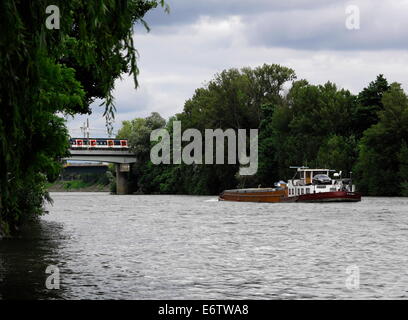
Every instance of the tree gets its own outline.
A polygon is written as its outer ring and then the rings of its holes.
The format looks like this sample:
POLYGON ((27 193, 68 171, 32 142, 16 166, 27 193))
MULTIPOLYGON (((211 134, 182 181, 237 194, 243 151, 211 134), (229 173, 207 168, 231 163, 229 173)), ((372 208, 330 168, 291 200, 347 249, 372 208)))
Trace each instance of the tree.
MULTIPOLYGON (((270 118, 264 119, 267 113, 271 117, 273 106, 281 104, 284 98, 284 84, 297 78, 293 69, 274 64, 270 65, 265 64, 259 67, 225 70, 218 74, 205 87, 197 89, 193 97, 185 103, 184 111, 176 117, 182 122, 183 128, 197 128, 204 133, 204 129, 256 129, 261 127, 260 135, 267 139, 270 118)), ((204 166, 200 168, 182 167, 186 172, 185 189, 192 190, 197 190, 197 180, 201 181, 202 192, 206 194, 216 194, 225 189, 236 187, 240 181, 240 185, 251 184, 251 185, 266 182, 271 173, 269 172, 271 168, 268 161, 271 151, 267 142, 261 139, 259 143, 260 147, 260 160, 262 174, 252 178, 238 179, 237 173, 239 165, 224 165, 204 166)))
POLYGON ((317 163, 319 167, 329 168, 344 172, 343 173, 343 176, 348 176, 352 169, 355 163, 357 156, 357 141, 354 136, 349 137, 334 135, 328 137, 326 141, 320 146, 317 156, 317 163))
POLYGON ((151 115, 145 118, 136 118, 130 121, 122 121, 122 128, 118 132, 116 139, 128 139, 131 150, 135 153, 141 162, 149 160, 150 150, 150 135, 153 130, 157 129, 162 128, 166 125, 166 121, 161 117, 159 113, 153 112, 151 115))
POLYGON ((394 196, 403 194, 405 189, 406 175, 406 147, 408 140, 408 98, 399 84, 393 83, 390 88, 383 96, 382 101, 384 108, 379 114, 379 122, 365 131, 359 147, 359 157, 355 169, 357 175, 359 188, 365 193, 371 195, 377 195, 394 196))
POLYGON ((353 116, 354 126, 354 131, 359 139, 362 137, 363 132, 379 121, 378 114, 384 108, 382 100, 383 95, 390 87, 387 81, 382 74, 377 76, 376 80, 370 83, 368 87, 364 88, 358 95, 358 105, 353 116))
POLYGON ((47 196, 45 185, 46 177, 54 179, 58 172, 60 158, 66 155, 68 137, 64 122, 58 114, 90 113, 89 105, 96 98, 104 98, 105 112, 109 124, 115 111, 112 95, 115 80, 125 71, 134 76, 136 86, 138 71, 136 61, 137 53, 132 39, 134 23, 145 23, 142 16, 159 4, 164 5, 164 1, 144 0, 126 0, 122 1, 100 0, 53 1, 60 9, 60 29, 50 31, 44 26, 47 17, 46 9, 50 2, 42 0, 28 2, 17 0, 3 0, 0 4, 0 27, 2 31, 0 38, 0 102, 1 106, 0 123, 0 228, 15 230, 25 220, 42 212, 41 207, 47 196))
POLYGON ((128 139, 130 148, 137 156, 138 162, 132 166, 132 170, 130 176, 131 185, 130 186, 131 190, 141 192, 152 192, 154 189, 151 184, 153 180, 151 176, 153 174, 152 165, 150 161, 150 151, 151 147, 150 136, 153 130, 165 127, 166 123, 165 119, 162 118, 159 113, 153 112, 151 115, 145 118, 136 118, 130 121, 123 121, 122 126, 116 137, 118 139, 128 139), (147 181, 142 179, 147 175, 150 175, 147 181))
POLYGON ((398 155, 398 159, 400 163, 399 174, 399 178, 401 182, 401 195, 405 197, 408 197, 408 148, 407 144, 404 140, 401 147, 401 149, 398 155))
MULTIPOLYGON (((205 136, 205 129, 258 129, 264 113, 261 107, 280 103, 283 99, 283 87, 286 82, 291 81, 296 77, 293 70, 282 66, 281 65, 265 65, 253 69, 247 68, 225 70, 218 74, 205 86, 196 90, 192 98, 185 103, 183 112, 170 119, 165 127, 172 136, 173 121, 181 121, 182 129, 196 128, 205 136)), ((136 189, 143 192, 202 194, 216 194, 225 189, 236 187, 238 183, 237 174, 240 164, 232 165, 225 164, 213 165, 152 165, 147 159, 147 164, 134 166, 136 171, 133 179, 138 181, 136 189)), ((122 129, 118 132, 120 137, 128 137, 134 151, 147 155, 151 147, 149 136, 152 128, 164 126, 162 119, 156 115, 152 115, 151 117, 124 123, 122 129)), ((248 183, 254 184, 259 178, 255 177, 254 179, 246 179, 248 183)), ((265 127, 269 126, 264 121, 265 127)))
POLYGON ((276 168, 273 175, 274 179, 290 178, 293 174, 293 170, 289 169, 290 166, 310 166, 314 167, 323 164, 345 167, 349 167, 354 157, 348 158, 353 154, 353 150, 338 148, 336 156, 331 148, 335 145, 353 142, 351 117, 356 106, 356 99, 349 91, 337 88, 333 83, 328 82, 323 85, 311 85, 305 79, 293 83, 283 102, 276 107, 271 118, 266 140, 261 139, 260 146, 267 140, 268 144, 267 149, 272 151, 265 161, 269 161, 276 168), (330 159, 326 156, 331 153, 330 159))
POLYGON ((278 170, 277 153, 278 147, 274 138, 275 129, 274 126, 273 117, 275 113, 275 106, 272 104, 266 104, 261 107, 262 111, 262 120, 260 124, 259 130, 259 163, 257 176, 261 185, 267 186, 273 181, 277 180, 278 174, 278 170))
POLYGON ((205 87, 197 89, 193 97, 186 102, 182 113, 177 116, 186 128, 193 127, 202 130, 206 128, 219 128, 224 129, 231 128, 235 129, 244 128, 258 128, 261 120, 261 105, 269 103, 277 103, 281 101, 283 96, 283 86, 286 82, 291 81, 296 78, 295 72, 289 68, 274 64, 270 65, 265 64, 254 69, 248 68, 225 70, 215 76, 205 87))

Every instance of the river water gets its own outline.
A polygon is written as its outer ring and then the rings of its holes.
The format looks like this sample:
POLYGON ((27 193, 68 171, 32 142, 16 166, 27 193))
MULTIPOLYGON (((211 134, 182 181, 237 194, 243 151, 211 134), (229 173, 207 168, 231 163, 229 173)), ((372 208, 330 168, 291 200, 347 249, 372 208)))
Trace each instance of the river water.
POLYGON ((7 299, 231 299, 404 299, 408 298, 408 198, 364 198, 361 203, 305 204, 288 203, 277 204, 218 202, 216 197, 181 196, 115 196, 104 193, 53 193, 54 205, 48 207, 49 213, 17 239, 0 241, 0 298, 7 299), (47 289, 45 283, 49 276, 54 276, 53 285, 59 283, 59 289, 47 289), (52 264, 60 271, 47 274, 45 269, 52 264))

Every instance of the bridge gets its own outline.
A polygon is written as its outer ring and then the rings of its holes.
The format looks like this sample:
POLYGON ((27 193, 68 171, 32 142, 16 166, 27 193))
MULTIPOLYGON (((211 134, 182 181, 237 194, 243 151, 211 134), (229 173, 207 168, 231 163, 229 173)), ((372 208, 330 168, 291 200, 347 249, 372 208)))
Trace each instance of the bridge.
POLYGON ((95 161, 112 163, 116 164, 116 186, 117 194, 120 195, 128 194, 129 190, 128 185, 128 173, 130 169, 131 164, 136 163, 137 159, 135 154, 129 151, 117 150, 111 150, 79 149, 69 149, 70 153, 70 157, 64 158, 63 160, 91 161, 95 161))

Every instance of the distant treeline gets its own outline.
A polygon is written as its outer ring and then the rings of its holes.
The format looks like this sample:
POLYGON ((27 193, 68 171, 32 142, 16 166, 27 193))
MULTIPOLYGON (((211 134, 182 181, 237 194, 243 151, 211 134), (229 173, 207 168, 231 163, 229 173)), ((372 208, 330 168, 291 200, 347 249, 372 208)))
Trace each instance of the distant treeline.
POLYGON ((291 178, 295 172, 288 167, 295 165, 329 168, 342 171, 344 177, 353 172, 353 178, 359 189, 364 195, 399 196, 408 196, 408 98, 399 83, 390 84, 381 74, 357 95, 343 89, 330 82, 323 85, 313 85, 305 80, 297 80, 294 70, 278 65, 264 65, 257 68, 229 69, 218 74, 207 85, 196 90, 192 98, 185 102, 184 111, 165 121, 157 112, 146 118, 138 118, 131 121, 124 121, 117 138, 128 138, 132 148, 140 160, 131 173, 132 188, 134 192, 184 194, 217 194, 224 189, 242 187, 271 186, 275 181, 291 178), (259 129, 259 168, 256 175, 247 177, 239 176, 238 165, 153 165, 150 161, 150 133, 156 128, 165 128, 172 133, 172 124, 174 120, 181 121, 183 130, 190 128, 199 129, 204 134, 204 129, 259 129))

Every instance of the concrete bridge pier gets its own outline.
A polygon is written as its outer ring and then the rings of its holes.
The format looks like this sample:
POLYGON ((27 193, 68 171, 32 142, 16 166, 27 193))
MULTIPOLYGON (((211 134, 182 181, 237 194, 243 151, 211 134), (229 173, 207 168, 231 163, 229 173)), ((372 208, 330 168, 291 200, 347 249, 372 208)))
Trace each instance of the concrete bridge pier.
POLYGON ((128 174, 130 171, 130 167, 132 163, 137 163, 137 159, 135 154, 129 151, 117 150, 102 150, 84 149, 80 150, 74 149, 70 149, 70 156, 63 159, 66 160, 89 161, 107 162, 116 164, 116 187, 118 195, 122 195, 129 194, 129 189, 128 174))
POLYGON ((116 164, 116 194, 119 195, 124 195, 129 194, 128 173, 130 170, 130 165, 128 164, 116 164))

